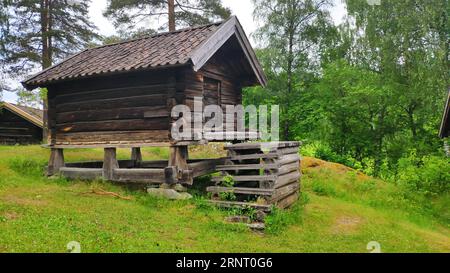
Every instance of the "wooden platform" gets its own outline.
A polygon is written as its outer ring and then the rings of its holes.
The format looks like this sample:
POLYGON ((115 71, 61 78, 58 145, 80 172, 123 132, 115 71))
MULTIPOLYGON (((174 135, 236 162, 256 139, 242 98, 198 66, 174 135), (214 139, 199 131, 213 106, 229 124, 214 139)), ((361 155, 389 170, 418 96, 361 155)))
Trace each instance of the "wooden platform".
MULTIPOLYGON (((59 174, 70 179, 90 180, 101 179, 118 183, 135 184, 160 184, 167 183, 167 167, 169 163, 167 160, 146 161, 142 161, 138 164, 133 160, 118 160, 118 165, 113 168, 109 176, 105 173, 103 161, 97 161, 70 163, 64 164, 64 167, 59 167, 59 174)), ((181 180, 179 184, 190 184, 191 178, 194 178, 216 172, 216 165, 225 163, 223 157, 218 159, 206 159, 188 160, 188 166, 186 170, 182 170, 182 174, 186 179, 181 180)))
POLYGON ((224 147, 229 153, 224 165, 217 165, 216 170, 221 171, 221 175, 213 178, 216 185, 206 189, 211 193, 212 198, 211 202, 219 206, 226 207, 250 207, 264 211, 270 211, 271 206, 276 206, 280 208, 286 208, 295 203, 299 196, 300 186, 299 180, 301 176, 300 165, 300 158, 298 151, 300 146, 300 142, 281 142, 276 144, 270 143, 249 143, 231 144, 224 147), (224 200, 223 197, 230 193, 234 194, 235 200, 224 200), (231 180, 235 184, 231 187, 223 186, 231 180))

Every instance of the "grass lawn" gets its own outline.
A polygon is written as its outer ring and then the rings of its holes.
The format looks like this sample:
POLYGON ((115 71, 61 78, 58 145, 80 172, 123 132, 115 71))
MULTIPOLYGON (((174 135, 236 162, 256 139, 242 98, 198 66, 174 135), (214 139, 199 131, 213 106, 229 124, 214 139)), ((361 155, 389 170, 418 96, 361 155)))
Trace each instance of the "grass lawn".
MULTIPOLYGON (((443 196, 430 201, 418 196, 405 194, 393 185, 364 175, 341 165, 310 158, 303 159, 302 196, 300 202, 289 211, 277 211, 267 219, 267 230, 263 233, 253 232, 243 225, 226 223, 223 219, 232 212, 217 209, 206 204, 203 198, 199 197, 186 201, 170 201, 151 197, 140 191, 134 191, 102 182, 68 181, 62 178, 50 179, 44 177, 42 169, 49 157, 49 151, 38 146, 14 147, 0 146, 0 252, 66 252, 66 246, 71 240, 81 243, 81 252, 367 252, 367 243, 374 240, 380 243, 382 252, 450 252, 450 196, 443 196), (115 192, 123 196, 129 196, 133 200, 124 200, 109 196, 102 196, 91 193, 93 189, 102 189, 115 192)), ((70 150, 65 153, 66 161, 76 161, 102 159, 102 150, 70 150)), ((143 151, 144 160, 167 158, 167 149, 148 148, 143 151)), ((197 147, 190 155, 195 158, 218 154, 220 149, 207 150, 197 147)), ((118 157, 124 159, 129 157, 128 150, 119 150, 118 157)))

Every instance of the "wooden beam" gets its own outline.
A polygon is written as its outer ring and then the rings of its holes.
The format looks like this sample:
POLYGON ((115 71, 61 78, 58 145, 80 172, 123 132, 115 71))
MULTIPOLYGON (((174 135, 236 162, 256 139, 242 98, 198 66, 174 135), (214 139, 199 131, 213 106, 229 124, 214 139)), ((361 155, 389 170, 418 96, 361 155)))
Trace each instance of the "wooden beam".
POLYGON ((114 174, 112 181, 116 182, 135 183, 161 184, 165 183, 165 178, 164 169, 119 169, 117 168, 113 170, 114 174))
POLYGON ((140 167, 142 163, 142 157, 141 148, 139 147, 133 147, 131 153, 131 159, 134 163, 134 167, 140 167))
POLYGON ((273 189, 264 189, 256 188, 236 187, 226 187, 212 186, 207 188, 207 192, 221 193, 225 192, 241 194, 256 195, 265 195, 269 196, 273 195, 274 191, 273 189))
POLYGON ((250 207, 253 208, 267 212, 270 212, 271 210, 271 205, 260 205, 262 204, 243 202, 229 201, 209 200, 209 202, 214 204, 220 207, 233 208, 233 207, 248 208, 250 207))
POLYGON ((92 180, 102 177, 103 173, 101 168, 82 168, 66 167, 62 167, 64 168, 60 168, 60 171, 63 176, 71 179, 92 180))
POLYGON ((103 172, 103 178, 107 180, 113 180, 114 176, 114 169, 118 169, 119 168, 119 164, 117 160, 116 153, 116 148, 105 148, 104 151, 103 172))
POLYGON ((236 164, 234 165, 221 165, 216 167, 216 170, 220 171, 231 170, 261 170, 259 169, 268 170, 274 170, 279 168, 279 165, 277 164, 236 164))
POLYGON ((177 173, 177 182, 193 185, 193 177, 189 173, 188 156, 188 146, 171 146, 170 150, 168 166, 166 173, 166 176, 168 183, 173 183, 175 173, 177 173))

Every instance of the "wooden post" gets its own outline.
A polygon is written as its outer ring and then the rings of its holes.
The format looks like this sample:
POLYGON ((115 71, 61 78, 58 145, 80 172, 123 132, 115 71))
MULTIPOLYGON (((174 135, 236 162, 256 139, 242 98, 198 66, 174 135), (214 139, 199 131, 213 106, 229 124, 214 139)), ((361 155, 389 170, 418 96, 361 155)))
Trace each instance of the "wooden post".
POLYGON ((64 159, 63 149, 60 149, 52 148, 51 151, 50 159, 48 165, 47 174, 48 176, 52 176, 58 173, 60 169, 61 168, 65 166, 64 159))
POLYGON ((142 162, 142 157, 141 148, 139 147, 134 147, 136 148, 132 148, 131 157, 132 162, 133 160, 134 167, 140 167, 142 162))
POLYGON ((169 162, 169 166, 165 169, 166 177, 166 183, 179 183, 181 182, 187 184, 192 184, 193 180, 192 176, 189 171, 188 160, 188 146, 170 146, 169 162))
POLYGON ((116 148, 105 148, 104 151, 103 172, 103 178, 106 180, 113 180, 114 174, 114 169, 119 168, 119 165, 116 156, 116 148))

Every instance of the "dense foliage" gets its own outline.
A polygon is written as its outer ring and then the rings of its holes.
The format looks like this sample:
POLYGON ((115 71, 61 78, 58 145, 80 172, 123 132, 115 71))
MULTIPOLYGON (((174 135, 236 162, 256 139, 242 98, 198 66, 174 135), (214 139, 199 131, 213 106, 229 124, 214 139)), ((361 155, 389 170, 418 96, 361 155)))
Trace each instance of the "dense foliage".
POLYGON ((255 17, 264 23, 256 36, 263 47, 257 52, 269 78, 268 89, 254 88, 246 90, 246 103, 282 103, 281 120, 289 124, 282 128, 284 139, 295 139, 305 141, 305 151, 311 155, 352 166, 373 175, 396 181, 407 188, 434 194, 449 191, 449 161, 443 156, 442 142, 438 137, 438 130, 448 86, 448 4, 447 0, 425 1, 382 1, 381 5, 369 6, 365 0, 346 0, 348 16, 340 26, 330 26, 327 12, 314 5, 325 5, 326 1, 303 1, 285 0, 271 1, 271 6, 264 1, 256 0, 255 17), (322 23, 307 21, 312 19, 313 15, 307 15, 309 20, 289 19, 304 5, 315 7, 311 13, 322 23), (289 40, 289 25, 304 24, 298 37, 293 40, 289 40), (313 54, 306 50, 301 51, 304 47, 313 49, 313 54), (291 58, 290 47, 295 49, 291 58))
MULTIPOLYGON (((437 138, 442 111, 449 84, 448 0, 413 1, 381 1, 380 5, 369 5, 366 0, 346 0, 347 16, 339 26, 334 25, 330 15, 333 0, 253 0, 255 6, 254 15, 260 26, 253 37, 257 44, 257 53, 269 80, 267 88, 256 87, 245 90, 244 104, 279 104, 281 111, 281 139, 304 141, 304 154, 345 164, 375 176, 394 181, 408 189, 432 195, 448 191, 449 180, 448 173, 449 162, 442 149, 443 141, 437 138)), ((0 90, 7 88, 5 78, 11 79, 36 67, 46 67, 70 53, 93 44, 96 37, 95 30, 88 17, 88 1, 24 0, 20 1, 0 0, 0 90)), ((104 45, 123 39, 151 33, 167 25, 142 27, 141 18, 169 17, 171 5, 177 27, 191 26, 229 17, 230 11, 218 0, 109 0, 105 14, 119 29, 118 35, 103 39, 104 45)), ((21 103, 30 104, 39 97, 22 91, 19 95, 21 103)))

